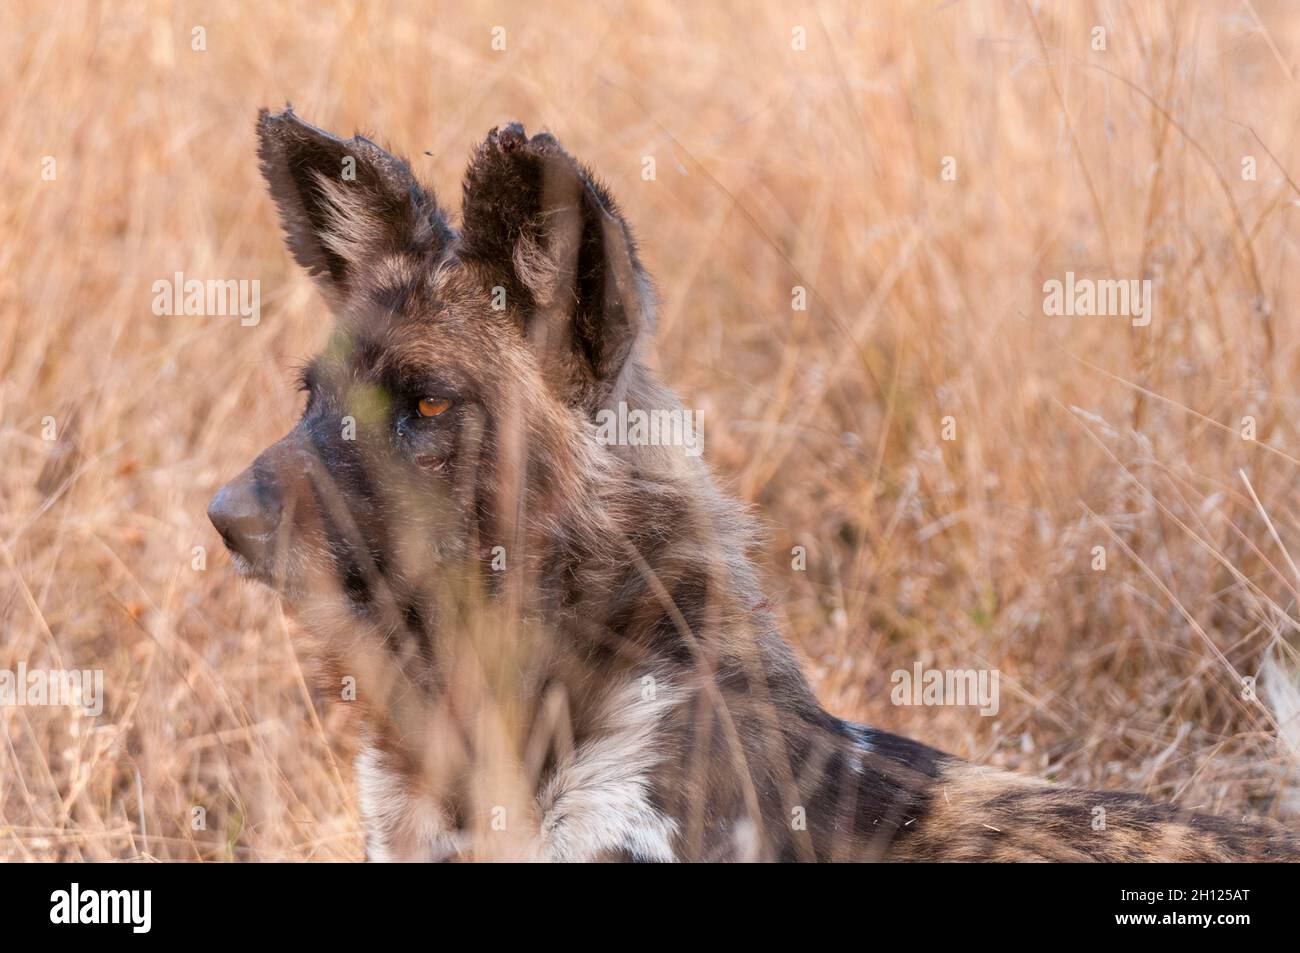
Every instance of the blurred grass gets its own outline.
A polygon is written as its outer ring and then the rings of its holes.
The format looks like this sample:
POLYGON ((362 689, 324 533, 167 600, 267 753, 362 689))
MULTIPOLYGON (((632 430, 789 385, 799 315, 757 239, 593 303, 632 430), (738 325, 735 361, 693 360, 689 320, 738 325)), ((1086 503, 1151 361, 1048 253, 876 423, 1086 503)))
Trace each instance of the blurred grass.
POLYGON ((346 859, 360 856, 345 711, 313 707, 288 627, 269 593, 237 583, 203 514, 208 496, 294 420, 293 364, 324 343, 329 314, 285 252, 253 158, 255 110, 290 100, 306 119, 339 132, 369 131, 402 152, 453 209, 466 156, 491 126, 514 119, 551 132, 604 176, 632 220, 661 291, 659 364, 690 405, 705 410, 708 458, 721 480, 760 511, 769 530, 764 569, 772 597, 828 708, 963 755, 1079 784, 1133 789, 1214 811, 1295 817, 1296 753, 1297 431, 1296 257, 1300 22, 1283 3, 964 3, 672 5, 366 4, 11 3, 0 39, 2 242, 0 246, 0 665, 103 667, 108 707, 95 721, 62 709, 0 708, 0 859, 346 859), (1144 330, 1115 318, 1045 318, 1041 284, 1065 273, 1154 280, 1156 319, 1144 330), (1001 669, 1001 713, 892 707, 890 672, 925 665, 1001 669), (154 317, 150 285, 180 269, 189 277, 261 280, 262 323, 249 329, 234 318, 154 317), (1240 678, 1265 671, 1264 703, 1243 699, 1240 678), (59 451, 41 438, 46 415, 66 437, 59 451), (791 571, 791 547, 807 547, 808 571, 791 571), (793 286, 808 288, 808 311, 791 310, 793 286), (1257 418, 1258 443, 1239 437, 1244 416, 1257 418), (1089 48, 1095 25, 1107 28, 1107 50, 1089 48), (505 26, 507 50, 492 50, 492 27, 505 26), (940 178, 943 156, 956 159, 956 181, 940 178), (207 547, 206 570, 192 569, 193 546, 207 547), (1245 155, 1257 159, 1257 180, 1241 179, 1245 155), (807 50, 791 49, 793 27, 806 28, 807 50), (1097 545, 1107 547, 1107 570, 1090 568, 1097 545), (957 440, 941 440, 943 417, 955 418, 957 440), (57 178, 41 179, 43 156, 55 157, 57 178))

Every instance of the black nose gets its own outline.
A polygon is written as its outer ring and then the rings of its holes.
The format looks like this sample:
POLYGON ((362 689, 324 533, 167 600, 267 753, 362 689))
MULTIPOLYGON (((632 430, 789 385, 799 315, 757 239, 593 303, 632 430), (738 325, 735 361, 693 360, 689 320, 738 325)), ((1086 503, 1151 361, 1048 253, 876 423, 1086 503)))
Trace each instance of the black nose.
POLYGON ((279 525, 281 514, 279 495, 268 479, 260 478, 254 467, 250 467, 219 490, 208 506, 208 517, 229 549, 254 561, 269 552, 273 534, 279 525))

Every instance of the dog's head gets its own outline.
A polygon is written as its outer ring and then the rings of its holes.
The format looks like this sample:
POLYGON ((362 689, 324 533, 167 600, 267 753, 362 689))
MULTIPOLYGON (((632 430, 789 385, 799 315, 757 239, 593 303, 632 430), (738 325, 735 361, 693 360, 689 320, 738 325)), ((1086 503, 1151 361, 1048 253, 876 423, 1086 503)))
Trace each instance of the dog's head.
POLYGON ((605 190, 547 133, 528 137, 518 124, 489 133, 465 172, 461 229, 454 229, 433 195, 417 182, 407 164, 365 138, 339 139, 286 112, 258 119, 261 166, 281 215, 292 254, 317 281, 335 317, 333 338, 301 375, 307 405, 299 423, 214 496, 208 514, 243 572, 275 587, 293 601, 321 591, 339 593, 357 610, 385 606, 407 616, 421 612, 420 583, 451 565, 508 557, 522 519, 543 519, 556 507, 578 505, 601 456, 593 448, 592 415, 620 398, 650 317, 650 292, 624 222, 605 190))

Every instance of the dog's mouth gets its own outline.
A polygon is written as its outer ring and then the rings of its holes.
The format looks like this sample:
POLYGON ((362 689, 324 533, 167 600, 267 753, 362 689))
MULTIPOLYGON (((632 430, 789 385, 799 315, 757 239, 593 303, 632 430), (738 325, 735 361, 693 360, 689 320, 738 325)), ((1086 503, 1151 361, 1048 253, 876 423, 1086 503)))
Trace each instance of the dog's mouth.
POLYGON ((250 582, 260 583, 278 592, 285 592, 284 579, 276 579, 276 574, 262 563, 251 559, 227 544, 227 548, 230 558, 231 565, 238 576, 250 582))
POLYGON ((275 532, 242 538, 238 544, 222 535, 230 561, 230 565, 238 577, 250 583, 260 584, 278 594, 288 597, 293 595, 295 586, 290 574, 288 562, 283 556, 284 551, 275 532))

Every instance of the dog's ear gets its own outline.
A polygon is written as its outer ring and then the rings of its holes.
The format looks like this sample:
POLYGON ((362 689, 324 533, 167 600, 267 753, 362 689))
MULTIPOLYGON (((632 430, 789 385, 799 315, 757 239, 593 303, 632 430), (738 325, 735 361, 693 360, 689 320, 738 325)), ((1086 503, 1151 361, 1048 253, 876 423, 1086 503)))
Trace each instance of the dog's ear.
POLYGON ((458 257, 484 274, 498 291, 503 288, 511 312, 520 317, 529 340, 540 353, 548 378, 566 400, 593 411, 610 396, 639 336, 650 328, 652 294, 647 276, 639 263, 629 229, 606 190, 548 134, 527 137, 522 127, 514 123, 503 130, 494 129, 478 149, 468 169, 464 186, 463 233, 458 257))
POLYGON ((359 286, 366 270, 385 254, 427 255, 447 245, 453 235, 433 196, 416 181, 407 164, 361 136, 346 141, 304 122, 288 107, 278 116, 262 109, 257 123, 261 169, 280 212, 288 246, 296 259, 318 282, 334 307, 339 308, 359 286))

